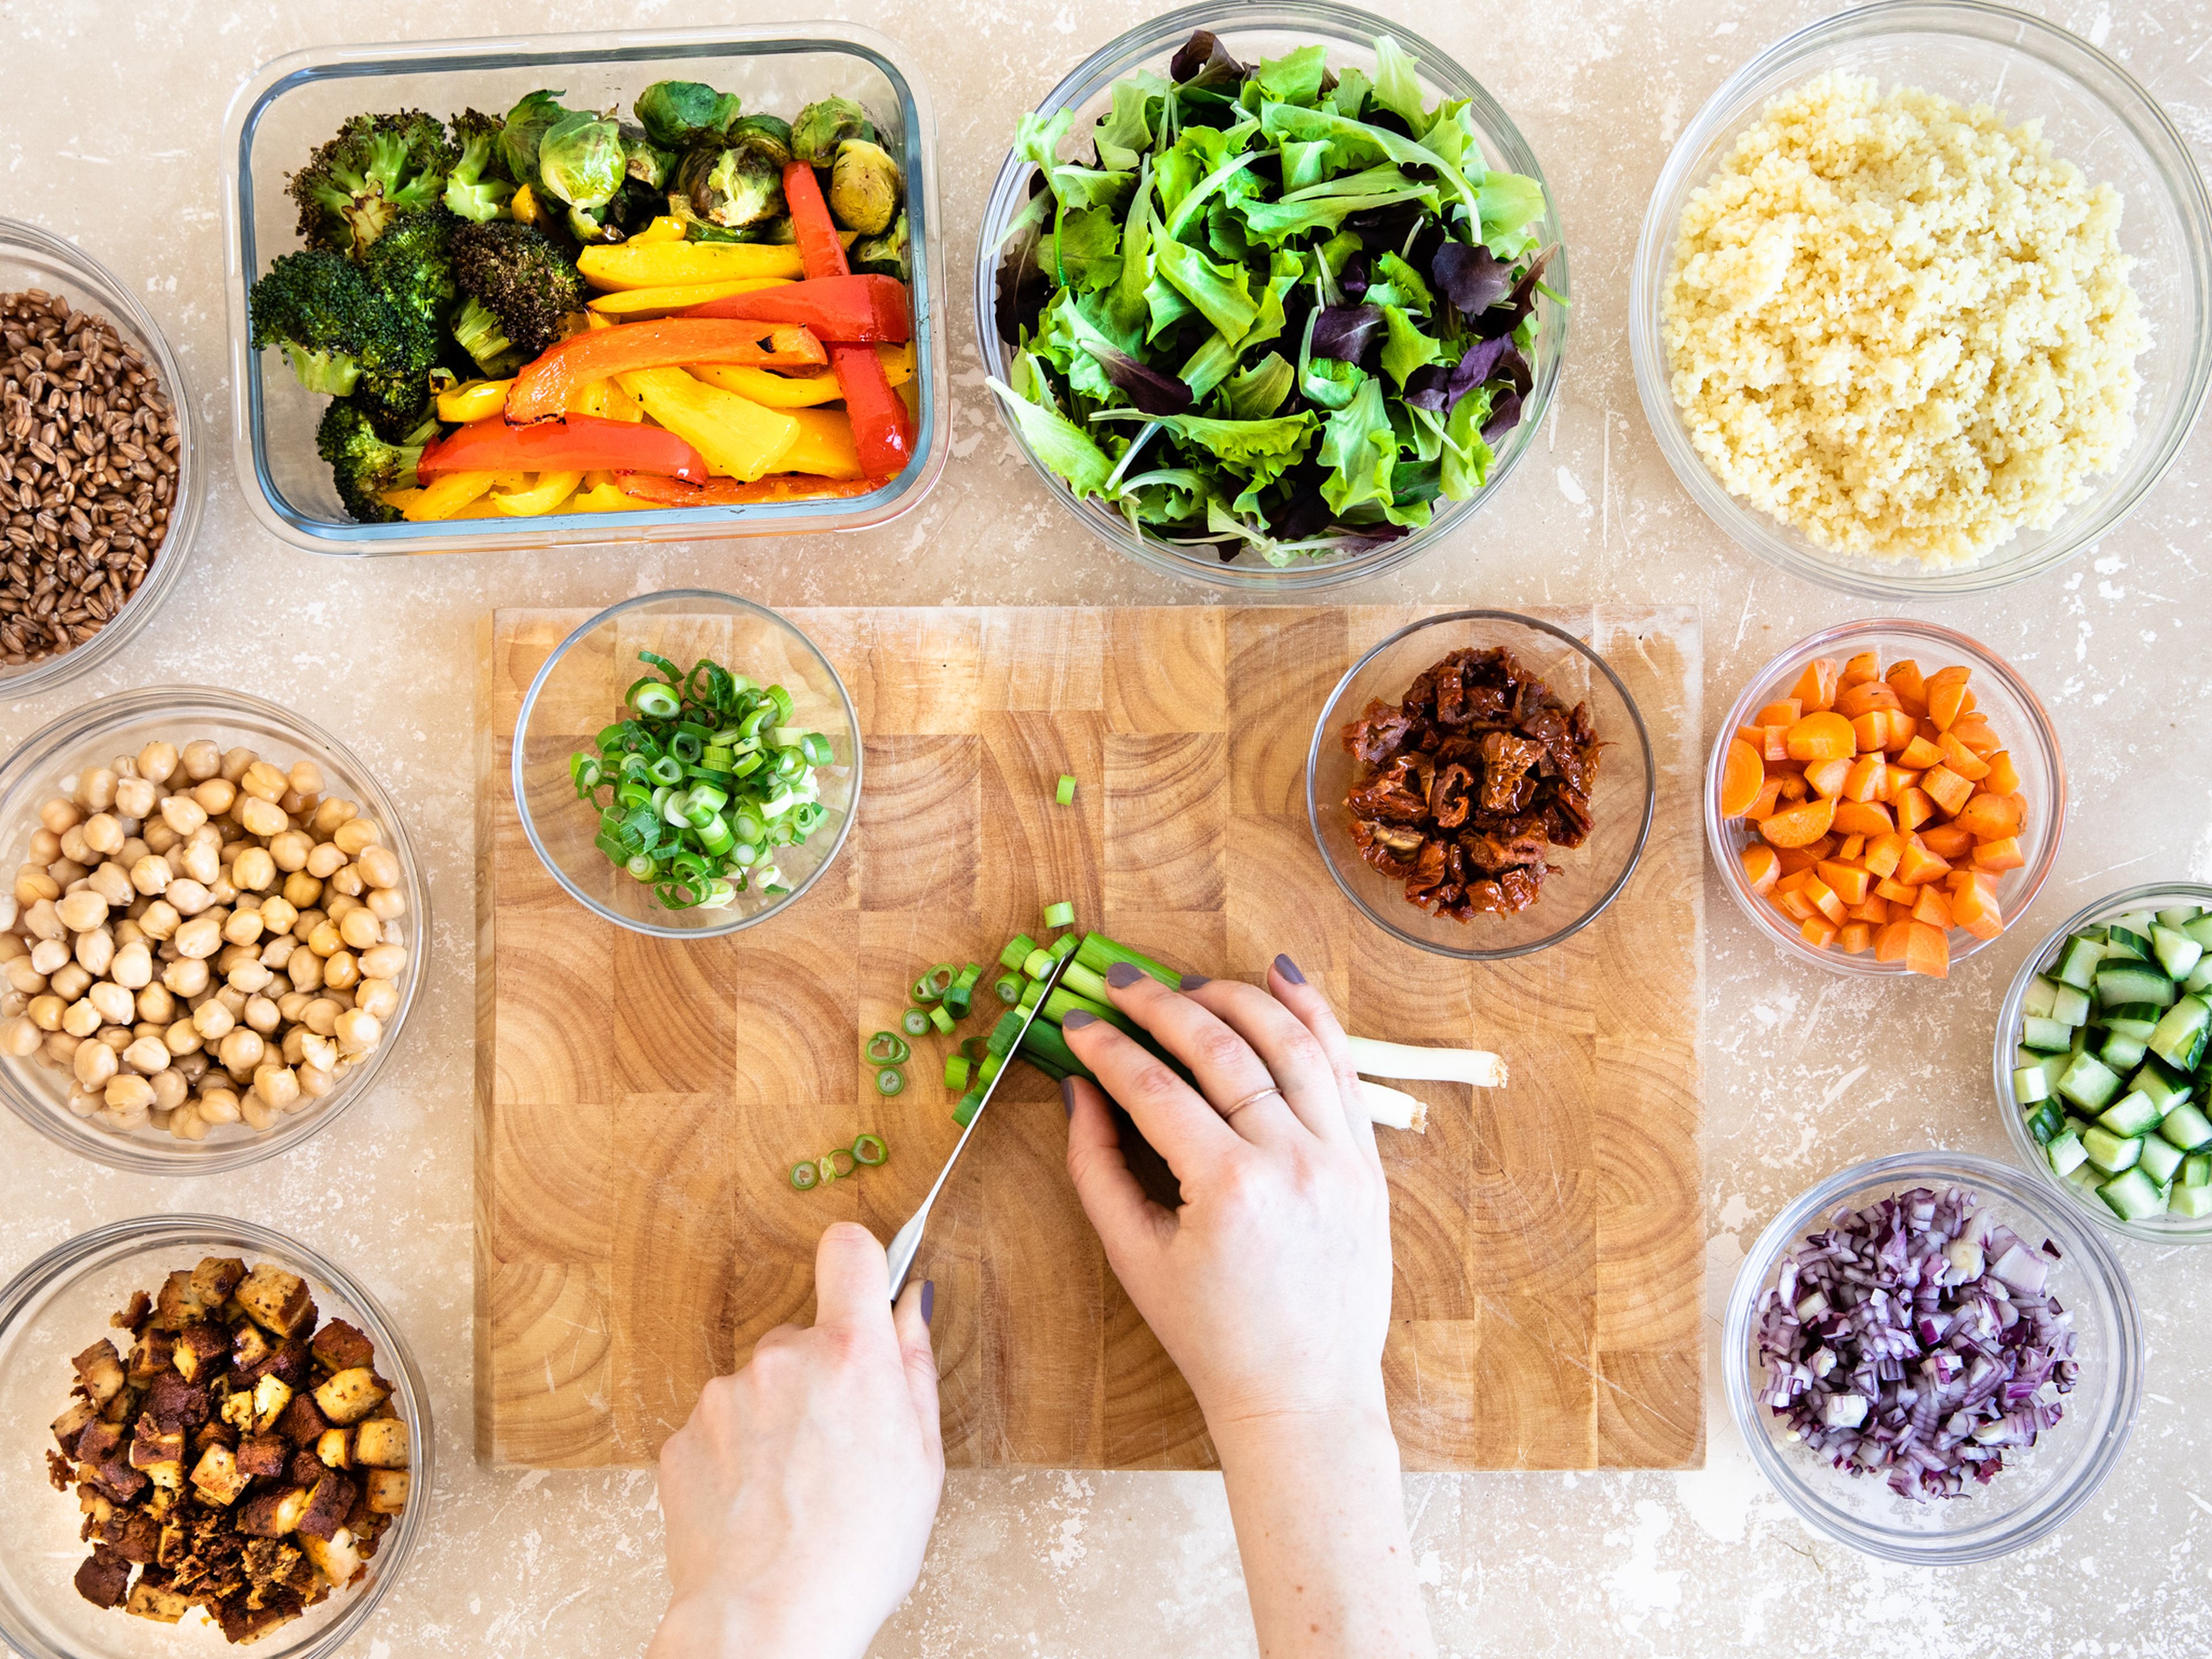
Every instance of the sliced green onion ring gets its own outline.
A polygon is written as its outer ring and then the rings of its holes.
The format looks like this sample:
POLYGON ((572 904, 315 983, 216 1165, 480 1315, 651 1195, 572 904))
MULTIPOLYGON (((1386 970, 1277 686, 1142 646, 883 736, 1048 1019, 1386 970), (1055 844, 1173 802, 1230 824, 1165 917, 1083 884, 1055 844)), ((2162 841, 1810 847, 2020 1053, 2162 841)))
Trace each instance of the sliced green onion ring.
POLYGON ((891 1066, 903 1064, 910 1057, 911 1048, 908 1042, 897 1034, 889 1030, 878 1030, 871 1036, 866 1046, 867 1059, 880 1066, 891 1066))
POLYGON ((858 1164, 872 1167, 884 1164, 888 1156, 887 1145, 882 1137, 872 1133, 862 1133, 855 1138, 850 1149, 851 1156, 858 1164))
POLYGON ((792 1167, 789 1176, 790 1185, 795 1189, 801 1191, 810 1190, 820 1184, 821 1176, 815 1162, 810 1160, 796 1164, 792 1167))
POLYGON ((886 1065, 875 1073, 874 1085, 878 1094, 885 1097, 896 1097, 902 1092, 906 1085, 904 1073, 895 1066, 886 1065))
POLYGON ((927 1012, 919 1006, 910 1006, 906 1011, 901 1021, 902 1029, 908 1036, 917 1037, 926 1036, 933 1028, 927 1012))

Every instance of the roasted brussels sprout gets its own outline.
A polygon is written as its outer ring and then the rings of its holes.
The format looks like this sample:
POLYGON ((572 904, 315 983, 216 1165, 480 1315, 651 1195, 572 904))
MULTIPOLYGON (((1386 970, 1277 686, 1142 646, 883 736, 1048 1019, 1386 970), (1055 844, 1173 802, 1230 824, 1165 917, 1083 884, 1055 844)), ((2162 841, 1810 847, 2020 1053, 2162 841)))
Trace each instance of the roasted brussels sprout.
POLYGON ((910 273, 908 216, 902 211, 889 230, 879 235, 858 239, 849 251, 849 264, 856 273, 891 276, 902 282, 908 280, 910 273))
POLYGON ((633 106, 639 122, 653 143, 671 151, 718 143, 740 114, 740 99, 735 94, 721 94, 701 82, 671 80, 653 83, 639 94, 633 106))
POLYGON ((619 128, 624 154, 626 175, 629 179, 640 181, 654 191, 665 190, 678 157, 671 151, 654 143, 642 128, 623 123, 619 128))
POLYGON ((840 225, 866 236, 879 235, 888 229, 897 212, 903 182, 896 162, 881 147, 868 140, 854 138, 842 142, 836 153, 827 202, 840 225))
POLYGON ((535 187, 540 181, 538 155, 544 134, 567 112, 558 103, 559 92, 540 89, 526 95, 508 112, 500 136, 499 148, 508 173, 518 185, 535 187))
POLYGON ((849 139, 874 140, 876 132, 861 107, 851 99, 832 96, 805 106, 790 130, 793 156, 817 167, 831 164, 840 144, 849 139))
POLYGON ((585 112, 565 112, 546 130, 539 142, 538 159, 541 179, 547 191, 571 206, 589 211, 611 200, 626 175, 628 161, 617 122, 585 112))
POLYGON ((792 158, 786 130, 771 118, 748 117, 732 130, 730 145, 720 149, 694 149, 679 162, 669 198, 671 210, 678 218, 731 230, 749 230, 781 216, 786 207, 781 181, 782 169, 792 158))

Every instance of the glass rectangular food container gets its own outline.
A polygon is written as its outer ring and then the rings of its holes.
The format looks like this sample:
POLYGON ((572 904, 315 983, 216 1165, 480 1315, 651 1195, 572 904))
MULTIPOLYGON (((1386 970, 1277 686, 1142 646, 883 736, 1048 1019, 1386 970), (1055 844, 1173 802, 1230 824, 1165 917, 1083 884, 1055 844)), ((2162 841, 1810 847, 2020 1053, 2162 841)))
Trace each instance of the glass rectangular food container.
POLYGON ((227 117, 223 149, 226 283, 235 461, 247 503, 264 529, 304 551, 343 556, 716 539, 866 528, 888 521, 916 505, 941 474, 950 447, 951 423, 933 112, 926 88, 902 46, 855 23, 821 22, 670 30, 634 30, 331 46, 291 54, 266 64, 235 94, 227 117), (866 495, 841 499, 524 518, 359 524, 344 513, 314 444, 325 399, 297 386, 280 355, 249 345, 246 286, 275 258, 300 246, 286 179, 353 113, 414 106, 446 118, 469 107, 502 114, 533 88, 558 88, 571 108, 629 107, 637 92, 664 77, 701 81, 739 95, 745 111, 795 116, 804 104, 836 94, 860 101, 904 171, 916 350, 916 453, 902 474, 866 495))

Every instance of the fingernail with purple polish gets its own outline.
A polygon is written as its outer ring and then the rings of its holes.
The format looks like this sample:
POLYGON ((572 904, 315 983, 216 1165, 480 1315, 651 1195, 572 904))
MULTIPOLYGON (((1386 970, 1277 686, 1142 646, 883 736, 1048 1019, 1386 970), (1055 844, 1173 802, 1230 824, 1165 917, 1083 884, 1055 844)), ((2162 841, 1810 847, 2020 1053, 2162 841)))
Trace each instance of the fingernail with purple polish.
POLYGON ((1211 981, 1208 976, 1194 973, 1187 973, 1181 975, 1180 988, 1186 992, 1199 989, 1211 981))
POLYGON ((1116 989, 1127 988, 1137 983, 1143 976, 1141 971, 1133 964, 1125 962, 1116 962, 1110 966, 1106 975, 1108 984, 1116 989))
POLYGON ((1074 1088, 1074 1079, 1071 1077, 1064 1077, 1060 1079, 1060 1088, 1066 1113, 1071 1120, 1075 1099, 1074 1088))
POLYGON ((925 1280, 921 1286, 920 1298, 920 1311, 927 1327, 932 1322, 934 1301, 934 1288, 933 1280, 925 1280))
POLYGON ((1097 1022, 1097 1017, 1086 1011, 1079 1009, 1069 1012, 1062 1022, 1062 1030, 1082 1030, 1097 1022))
POLYGON ((1304 986, 1306 982, 1305 978, 1294 962, 1285 954, 1279 954, 1274 960, 1274 965, 1278 972, 1291 984, 1304 986))

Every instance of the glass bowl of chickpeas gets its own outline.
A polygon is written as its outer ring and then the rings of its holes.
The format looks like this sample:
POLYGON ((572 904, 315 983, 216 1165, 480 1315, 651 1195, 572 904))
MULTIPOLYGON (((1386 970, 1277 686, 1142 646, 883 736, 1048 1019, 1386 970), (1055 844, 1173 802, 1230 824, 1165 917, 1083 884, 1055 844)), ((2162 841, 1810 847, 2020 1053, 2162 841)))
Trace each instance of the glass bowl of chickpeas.
POLYGON ((0 1097, 30 1127, 95 1161, 147 1174, 206 1174, 244 1166, 296 1145, 365 1091, 396 1044, 422 980, 427 892, 394 804, 343 745, 297 715, 245 693, 171 686, 108 697, 44 726, 0 764, 0 853, 15 872, 0 899, 0 1097))

